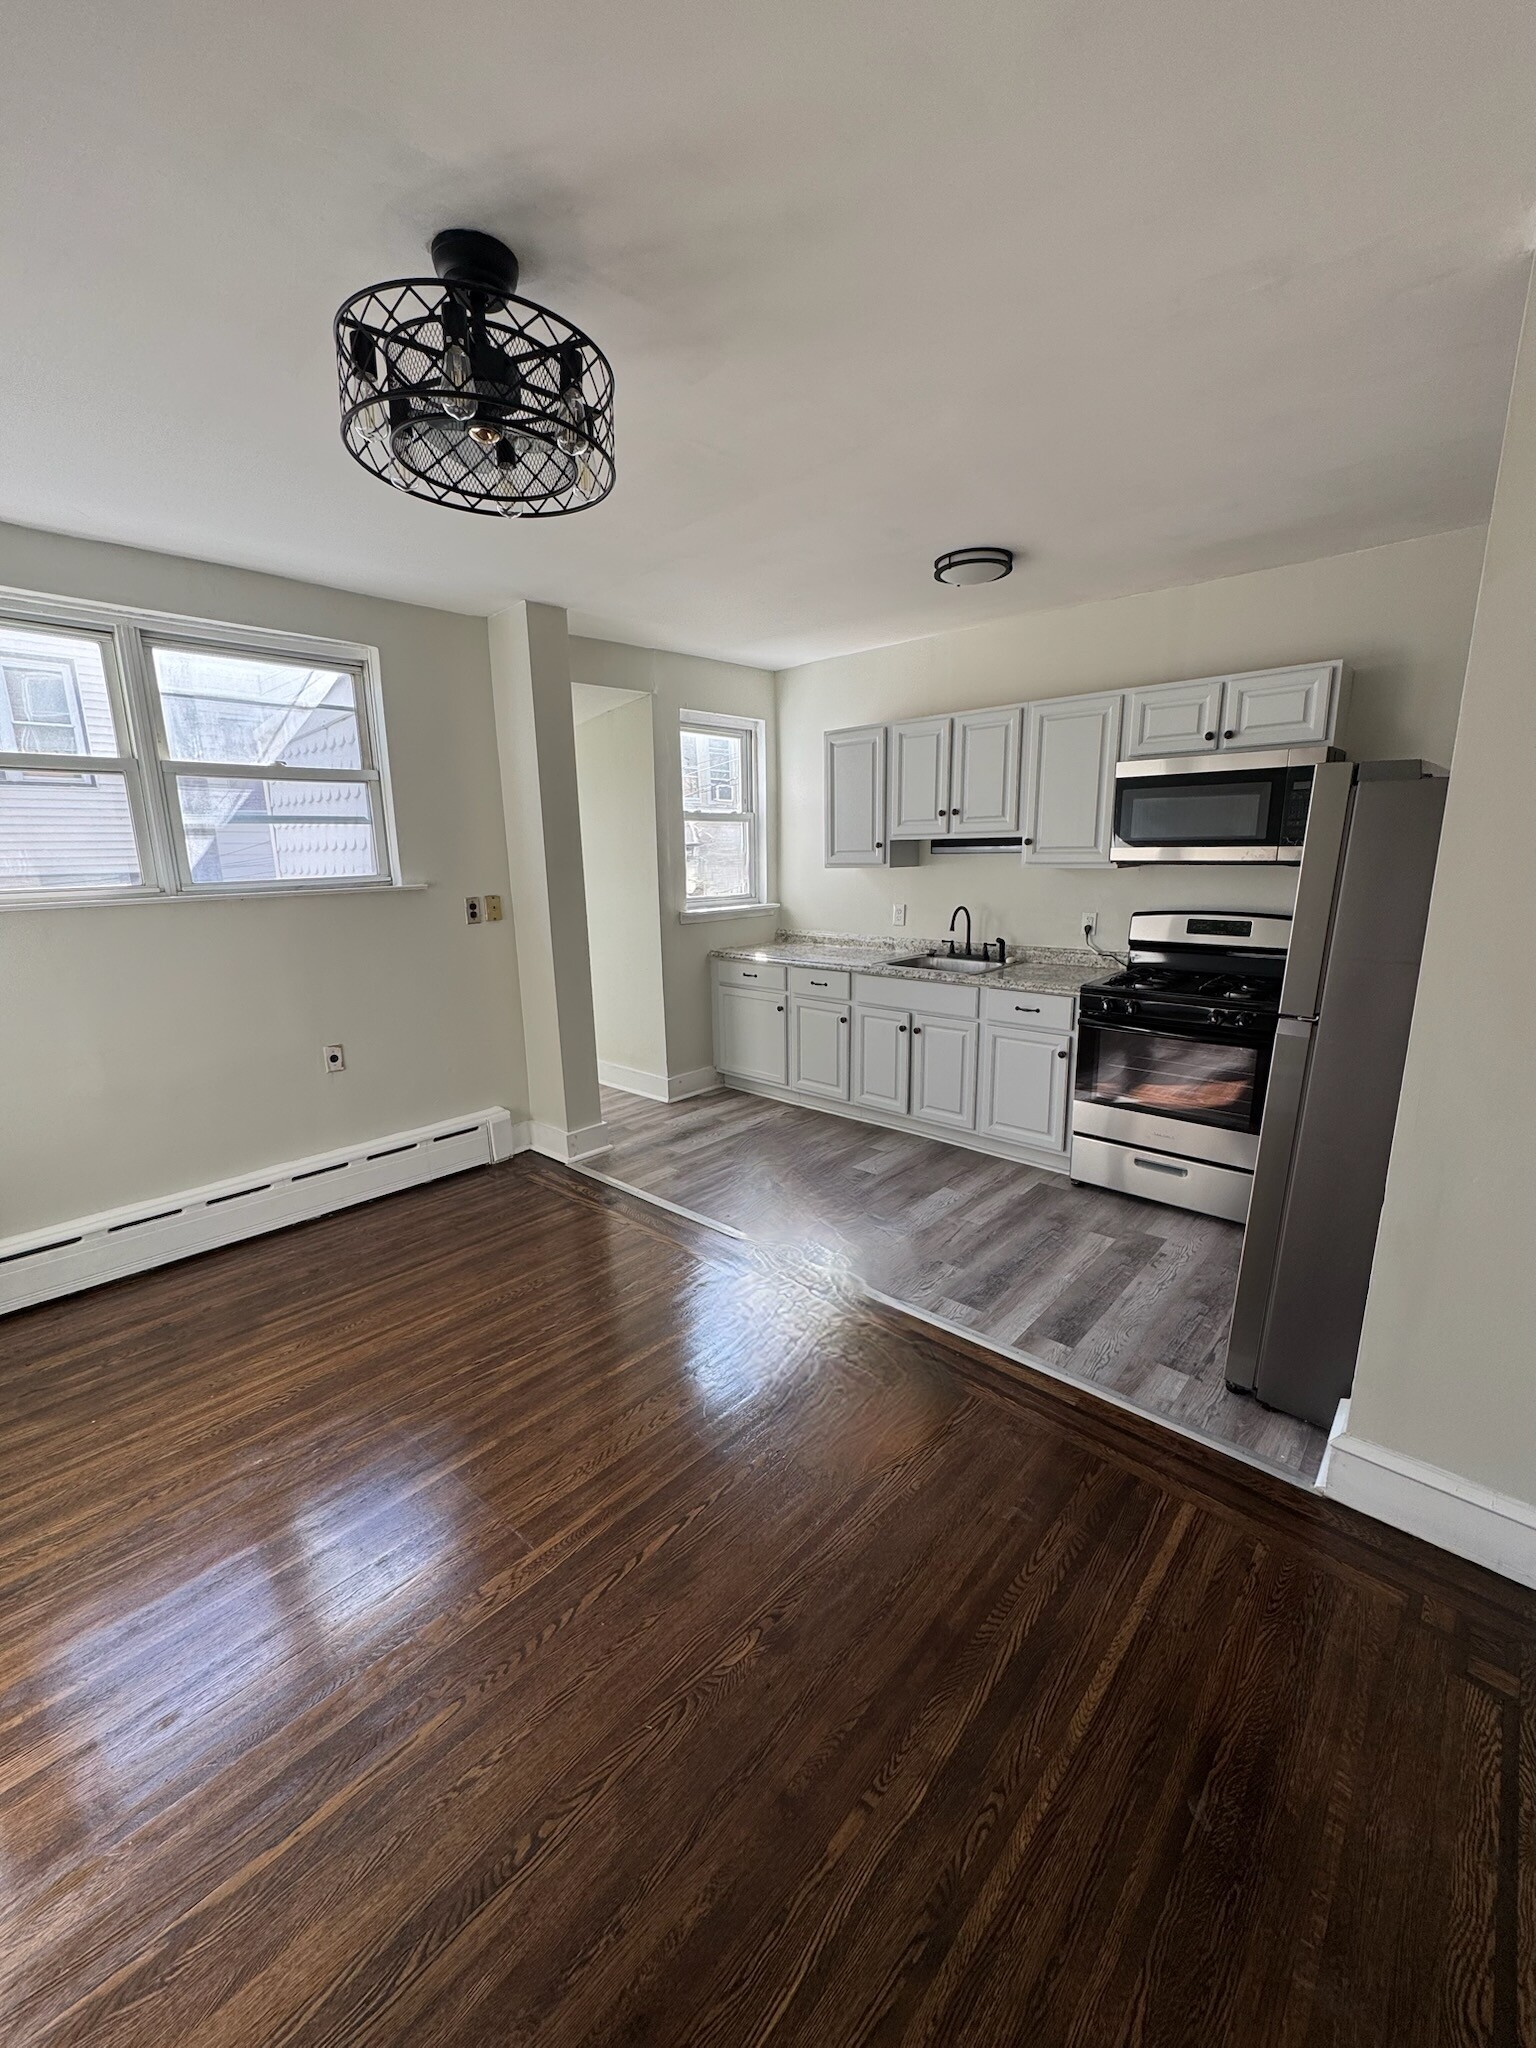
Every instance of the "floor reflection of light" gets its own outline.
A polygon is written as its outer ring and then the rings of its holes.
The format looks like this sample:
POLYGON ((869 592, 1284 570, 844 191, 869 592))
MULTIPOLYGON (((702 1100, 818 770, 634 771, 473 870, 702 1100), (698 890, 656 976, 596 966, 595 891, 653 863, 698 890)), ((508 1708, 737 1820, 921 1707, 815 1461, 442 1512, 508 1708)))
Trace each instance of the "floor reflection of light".
POLYGON ((430 1494, 396 1470, 382 1466, 355 1479, 294 1517, 293 1530, 304 1557, 308 1600, 316 1619, 335 1631, 354 1635, 408 1610, 416 1598, 435 1597, 436 1570, 454 1554, 460 1532, 437 1487, 430 1494))
POLYGON ((838 1297, 847 1284, 846 1265, 829 1254, 808 1267, 800 1252, 762 1252, 764 1271, 751 1274, 704 1268, 679 1301, 684 1367, 703 1412, 713 1418, 750 1401, 773 1398, 804 1366, 803 1344, 816 1342, 840 1315, 838 1297), (799 1284, 785 1285, 788 1276, 799 1284))

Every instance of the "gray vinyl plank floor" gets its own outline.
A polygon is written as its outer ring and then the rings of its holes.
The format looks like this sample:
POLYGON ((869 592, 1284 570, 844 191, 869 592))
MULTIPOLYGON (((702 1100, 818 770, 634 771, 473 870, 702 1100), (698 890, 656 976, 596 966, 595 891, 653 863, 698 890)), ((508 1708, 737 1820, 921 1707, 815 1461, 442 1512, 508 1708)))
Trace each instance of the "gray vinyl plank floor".
POLYGON ((1063 1176, 727 1088, 669 1105, 605 1088, 602 1099, 614 1149, 593 1165, 620 1183, 738 1229, 754 1242, 832 1259, 866 1286, 1135 1403, 1138 1407, 1309 1480, 1315 1475, 1326 1440, 1322 1431, 1227 1392, 1221 1371, 1242 1235, 1236 1225, 1104 1191, 1074 1188, 1063 1176))

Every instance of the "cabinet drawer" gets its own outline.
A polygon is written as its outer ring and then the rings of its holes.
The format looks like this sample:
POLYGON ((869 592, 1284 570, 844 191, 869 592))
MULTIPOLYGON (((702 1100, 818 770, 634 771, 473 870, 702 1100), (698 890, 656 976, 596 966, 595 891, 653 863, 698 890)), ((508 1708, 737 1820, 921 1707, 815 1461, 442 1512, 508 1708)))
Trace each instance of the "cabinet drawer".
POLYGON ((714 963, 717 984, 724 987, 742 987, 767 991, 783 991, 786 987, 787 970, 783 965, 751 961, 718 960, 714 963))
POLYGON ((1004 990, 982 991, 982 1020, 989 1023, 1070 1034, 1074 1020, 1075 998, 1070 996, 1039 994, 1026 991, 1004 990))
POLYGON ((897 977, 854 975, 852 979, 852 999, 856 1004, 959 1019, 975 1019, 978 1015, 978 990, 953 984, 908 980, 897 977))
POLYGON ((788 971, 788 986, 791 992, 799 996, 828 1001, 845 1001, 849 998, 851 977, 848 971, 801 967, 791 967, 788 971))

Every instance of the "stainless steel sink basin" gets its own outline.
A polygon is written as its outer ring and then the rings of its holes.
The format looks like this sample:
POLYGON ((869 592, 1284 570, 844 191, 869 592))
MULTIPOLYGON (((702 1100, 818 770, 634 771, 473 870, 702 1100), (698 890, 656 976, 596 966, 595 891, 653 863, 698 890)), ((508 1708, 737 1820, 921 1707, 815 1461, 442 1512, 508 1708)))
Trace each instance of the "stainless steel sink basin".
POLYGON ((900 958, 888 963, 894 967, 908 967, 925 970, 951 972, 963 974, 981 974, 997 971, 997 961, 949 955, 941 952, 900 958))

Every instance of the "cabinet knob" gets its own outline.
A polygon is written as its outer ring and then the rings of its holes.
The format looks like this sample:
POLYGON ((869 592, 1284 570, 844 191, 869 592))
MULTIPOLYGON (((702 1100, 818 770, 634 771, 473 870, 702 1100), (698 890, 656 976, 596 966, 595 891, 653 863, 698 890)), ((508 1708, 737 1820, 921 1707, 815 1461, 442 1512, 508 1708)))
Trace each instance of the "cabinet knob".
POLYGON ((1235 729, 1227 729, 1223 731, 1222 737, 1226 740, 1233 740, 1237 735, 1235 729))
POLYGON ((947 810, 940 808, 936 814, 941 818, 945 818, 948 814, 947 810))
POLYGON ((883 847, 883 840, 877 839, 874 843, 875 850, 881 850, 883 847))
POLYGON ((783 1014, 785 1007, 782 1003, 776 1007, 779 1014, 783 1014))
POLYGON ((1030 846, 1034 843, 1032 837, 1025 836, 1022 843, 1025 847, 1030 846))
POLYGON ((1216 738, 1216 734, 1214 730, 1210 730, 1205 732, 1203 736, 1205 743, 1212 743, 1216 738))
POLYGON ((840 1025, 846 1026, 848 1022, 847 1016, 840 1016, 838 1020, 840 1025))
POLYGON ((921 1027, 913 1025, 912 1030, 914 1036, 921 1035, 921 1027))
POLYGON ((1059 1048, 1056 1055, 1060 1059, 1065 1059, 1069 1056, 1066 1048, 1059 1048))
POLYGON ((908 1028, 906 1025, 899 1025, 898 1030, 901 1035, 906 1035, 908 1028))

